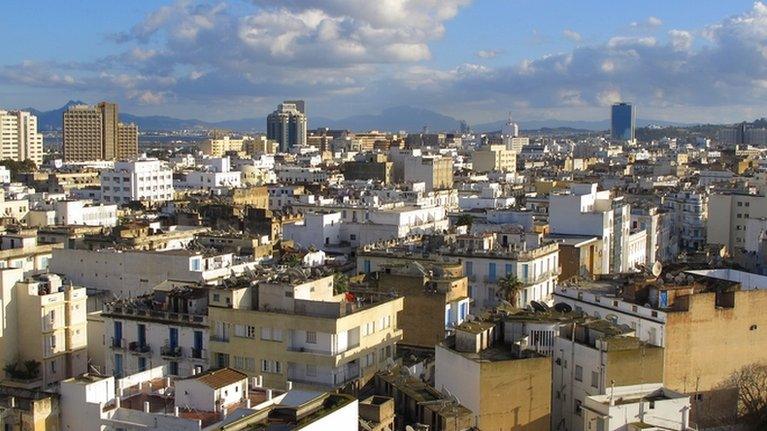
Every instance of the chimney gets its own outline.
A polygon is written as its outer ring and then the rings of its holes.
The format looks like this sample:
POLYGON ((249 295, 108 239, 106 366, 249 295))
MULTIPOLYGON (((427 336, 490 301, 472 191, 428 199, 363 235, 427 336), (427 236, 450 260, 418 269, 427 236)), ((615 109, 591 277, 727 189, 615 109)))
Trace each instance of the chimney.
POLYGON ((252 399, 248 398, 246 400, 246 408, 251 408, 251 400, 252 399))
POLYGON ((288 391, 292 390, 293 383, 291 382, 293 381, 286 381, 287 389, 288 391))
POLYGON ((118 395, 115 399, 115 404, 117 408, 120 408, 121 406, 121 397, 119 396, 118 395))
POLYGON ((221 410, 221 415, 223 420, 227 415, 228 413, 228 408, 225 406, 223 406, 221 410))
POLYGON ((171 379, 170 377, 166 377, 165 380, 165 387, 168 388, 171 386, 171 379))
POLYGON ((257 377, 257 386, 259 387, 263 387, 263 377, 264 376, 260 375, 258 376, 257 377))
POLYGON ((174 406, 174 416, 177 417, 179 416, 179 406, 174 406))
POLYGON ((271 400, 273 398, 273 394, 272 389, 267 389, 266 392, 266 398, 267 400, 271 400))
POLYGON ((197 373, 197 367, 193 367, 192 370, 192 376, 195 376, 197 373))
POLYGON ((9 407, 11 408, 15 408, 16 406, 15 397, 11 396, 10 398, 9 396, 9 407))
POLYGON ((150 405, 149 401, 145 401, 143 407, 144 407, 144 411, 145 413, 149 413, 150 411, 150 405))

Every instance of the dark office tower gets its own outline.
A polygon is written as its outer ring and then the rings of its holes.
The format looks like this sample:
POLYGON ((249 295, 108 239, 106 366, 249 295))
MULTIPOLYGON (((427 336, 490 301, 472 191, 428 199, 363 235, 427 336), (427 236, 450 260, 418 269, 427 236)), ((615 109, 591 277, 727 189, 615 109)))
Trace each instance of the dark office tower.
POLYGON ((301 103, 300 107, 294 102, 284 101, 276 110, 267 116, 267 139, 278 141, 280 152, 288 152, 293 147, 298 147, 306 145, 307 139, 307 116, 302 112, 304 107, 303 101, 297 101, 301 103))
POLYGON ((82 161, 127 159, 136 157, 138 153, 138 129, 136 125, 119 123, 118 118, 118 107, 115 103, 102 102, 97 105, 72 105, 63 114, 63 144, 64 160, 69 161, 82 161))
POLYGON ((626 103, 617 103, 612 105, 611 120, 611 138, 615 140, 621 140, 626 141, 635 139, 636 117, 636 113, 633 105, 626 103))

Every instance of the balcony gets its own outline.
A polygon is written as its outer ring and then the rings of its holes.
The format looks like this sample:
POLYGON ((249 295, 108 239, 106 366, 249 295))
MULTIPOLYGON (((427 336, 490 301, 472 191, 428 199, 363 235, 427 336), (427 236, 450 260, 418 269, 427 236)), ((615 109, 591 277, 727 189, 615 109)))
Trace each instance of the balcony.
POLYGON ((127 341, 123 338, 118 338, 112 337, 111 339, 110 346, 112 349, 119 350, 125 350, 127 346, 127 341))
POLYGON ((161 349, 161 355, 163 358, 174 359, 178 359, 182 357, 182 348, 179 346, 174 346, 164 345, 161 349))
POLYGON ((208 359, 208 354, 207 349, 200 349, 192 348, 191 350, 191 354, 190 359, 193 361, 198 361, 207 363, 208 359))
POLYGON ((148 344, 144 343, 134 342, 129 342, 129 348, 130 353, 140 356, 151 356, 151 348, 148 344))

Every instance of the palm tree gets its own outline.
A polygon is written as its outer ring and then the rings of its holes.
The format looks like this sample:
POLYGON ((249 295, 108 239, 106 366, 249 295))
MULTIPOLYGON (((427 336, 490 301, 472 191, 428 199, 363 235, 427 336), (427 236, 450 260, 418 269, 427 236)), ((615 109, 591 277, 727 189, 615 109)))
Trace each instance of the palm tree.
POLYGON ((518 280, 516 276, 510 274, 502 278, 498 279, 497 284, 499 288, 497 293, 500 299, 507 301, 516 307, 519 294, 523 287, 523 283, 518 280))

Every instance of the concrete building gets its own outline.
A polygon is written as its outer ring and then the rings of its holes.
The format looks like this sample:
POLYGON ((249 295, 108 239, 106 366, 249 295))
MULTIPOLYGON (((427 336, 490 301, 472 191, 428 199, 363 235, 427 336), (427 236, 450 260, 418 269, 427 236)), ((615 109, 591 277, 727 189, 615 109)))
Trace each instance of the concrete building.
POLYGON ((295 101, 301 103, 293 103, 286 101, 278 105, 277 110, 267 116, 267 139, 278 141, 280 152, 288 152, 291 148, 305 146, 307 141, 307 117, 304 110, 304 105, 303 101, 295 101))
POLYGON ((241 431, 259 429, 268 429, 317 431, 331 429, 342 431, 357 431, 360 412, 357 399, 347 395, 293 390, 285 392, 261 386, 259 378, 249 378, 244 374, 230 368, 215 370, 182 379, 169 376, 161 366, 120 378, 83 375, 61 382, 61 431, 91 431, 121 429, 158 431, 165 430, 191 431, 216 430, 241 431))
POLYGON ((368 274, 360 285, 355 284, 349 288, 354 292, 368 292, 372 291, 384 294, 394 294, 404 297, 404 307, 399 316, 398 326, 403 332, 403 339, 399 344, 430 349, 452 333, 454 329, 465 321, 469 313, 470 299, 468 295, 468 279, 463 274, 462 265, 458 262, 436 263, 412 261, 400 264, 382 264, 378 272, 368 274))
POLYGON ((402 331, 397 325, 397 317, 403 306, 403 298, 390 298, 361 304, 342 294, 336 295, 333 290, 334 276, 308 275, 306 271, 290 270, 278 273, 273 279, 238 284, 211 290, 209 314, 211 327, 211 367, 231 366, 253 376, 262 374, 265 384, 275 387, 284 387, 291 384, 295 387, 333 389, 347 387, 359 388, 384 366, 386 359, 394 356, 396 344, 402 337, 402 331))
POLYGON ((602 249, 599 253, 600 273, 619 272, 626 272, 632 269, 628 262, 629 252, 631 217, 630 206, 624 202, 622 198, 616 197, 609 191, 597 191, 597 184, 572 184, 568 194, 552 194, 549 199, 549 219, 550 231, 552 235, 570 236, 595 236, 601 240, 602 249))
POLYGON ((637 431, 648 430, 693 431, 689 418, 690 404, 690 397, 666 388, 659 384, 610 388, 609 394, 586 397, 582 405, 583 417, 583 429, 587 431, 603 430, 608 431, 637 431))
POLYGON ((3 364, 13 367, 14 371, 6 374, 2 384, 29 389, 43 388, 67 378, 87 371, 86 289, 63 285, 60 277, 52 274, 24 277, 24 269, 16 268, 0 269, 0 313, 4 322, 0 329, 0 349, 3 364), (35 369, 26 368, 26 360, 38 364, 35 369))
POLYGON ((453 161, 451 157, 435 156, 412 156, 404 158, 404 181, 408 183, 425 183, 427 191, 450 189, 453 187, 453 161))
POLYGON ((487 321, 464 322, 455 329, 455 334, 436 346, 435 359, 435 387, 452 395, 473 412, 476 427, 480 429, 501 429, 508 428, 532 431, 546 431, 550 429, 550 419, 552 403, 551 395, 552 391, 551 377, 552 365, 551 359, 531 350, 527 350, 517 345, 505 345, 495 323, 487 321))
POLYGON ((117 225, 117 205, 95 205, 91 202, 86 200, 61 200, 48 204, 38 206, 36 209, 29 211, 26 217, 28 226, 35 227, 42 227, 55 225, 66 226, 79 225, 112 227, 117 225))
MULTIPOLYGON (((700 250, 705 246, 707 239, 708 201, 708 194, 694 191, 681 191, 671 195, 664 199, 664 203, 671 213, 673 236, 677 238, 679 249, 689 251, 700 250)), ((721 226, 721 222, 717 222, 717 226, 721 226)), ((722 235, 714 234, 715 238, 722 235)))
POLYGON ((326 251, 333 247, 340 247, 341 242, 342 212, 306 212, 303 221, 284 225, 282 235, 284 239, 291 240, 295 242, 299 247, 304 248, 314 247, 318 249, 326 251))
POLYGON ((621 328, 605 319, 561 326, 559 336, 554 339, 553 368, 552 372, 553 392, 551 430, 583 431, 583 404, 588 396, 609 394, 611 386, 631 386, 662 383, 664 374, 664 349, 644 342, 633 336, 633 331, 629 328, 621 328))
POLYGON ((37 117, 25 111, 12 111, 0 110, 0 158, 4 160, 13 160, 18 161, 31 160, 38 166, 42 165, 43 157, 43 136, 37 131, 37 117))
POLYGON ((342 169, 346 180, 371 180, 387 185, 393 182, 393 162, 388 161, 386 155, 382 154, 367 154, 366 156, 353 161, 345 162, 342 169))
POLYGON ((215 136, 206 140, 201 144, 200 149, 204 154, 213 157, 222 157, 231 152, 240 153, 243 149, 245 138, 238 139, 228 136, 215 136))
POLYGON ((742 249, 746 244, 746 226, 748 219, 761 219, 767 217, 767 198, 761 193, 735 192, 710 194, 708 201, 706 231, 706 243, 727 246, 729 250, 742 249))
POLYGON ((632 329, 640 340, 664 348, 663 383, 667 388, 692 396, 691 420, 701 426, 709 426, 734 417, 737 405, 737 391, 727 382, 732 373, 746 365, 767 360, 765 354, 759 349, 764 337, 758 328, 767 324, 767 319, 762 311, 767 304, 767 277, 729 269, 703 269, 705 270, 667 271, 657 279, 638 274, 635 279, 599 280, 595 285, 585 284, 581 289, 567 288, 557 289, 555 296, 557 302, 565 302, 573 308, 595 317, 604 317, 632 329))
POLYGON ((174 376, 189 376, 207 369, 209 360, 208 353, 209 328, 207 315, 208 295, 207 289, 197 285, 168 281, 154 288, 152 293, 133 299, 122 299, 107 303, 101 316, 104 322, 105 356, 103 360, 106 375, 113 375, 119 377, 159 366, 165 367, 167 374, 174 376))
POLYGON ((59 398, 58 394, 50 393, 37 390, 31 390, 9 387, 0 387, 0 424, 0 429, 12 431, 44 431, 60 429, 60 417, 59 398))
POLYGON ((133 123, 118 123, 117 127, 118 131, 117 144, 115 152, 115 159, 122 160, 136 158, 139 154, 138 148, 139 136, 138 126, 133 123))
POLYGON ((63 114, 63 151, 65 161, 86 161, 124 159, 132 158, 138 156, 138 127, 134 124, 123 124, 118 121, 118 107, 115 103, 102 102, 97 105, 72 105, 63 114))
POLYGON ((477 173, 498 172, 516 172, 516 153, 504 145, 495 144, 497 145, 487 145, 472 152, 472 170, 477 173))
POLYGON ((126 204, 133 201, 138 201, 150 204, 174 199, 174 192, 172 171, 166 167, 164 162, 154 159, 142 159, 133 161, 122 161, 115 163, 115 169, 102 171, 100 176, 101 184, 101 200, 107 203, 126 204))
POLYGON ((231 253, 218 253, 208 254, 186 250, 176 250, 154 251, 132 250, 123 251, 111 249, 93 250, 69 249, 56 249, 50 264, 51 271, 65 276, 67 280, 79 285, 111 292, 115 297, 130 298, 151 292, 152 288, 167 280, 194 283, 203 283, 236 274, 241 274, 247 268, 251 269, 258 264, 254 261, 241 261, 231 253))

